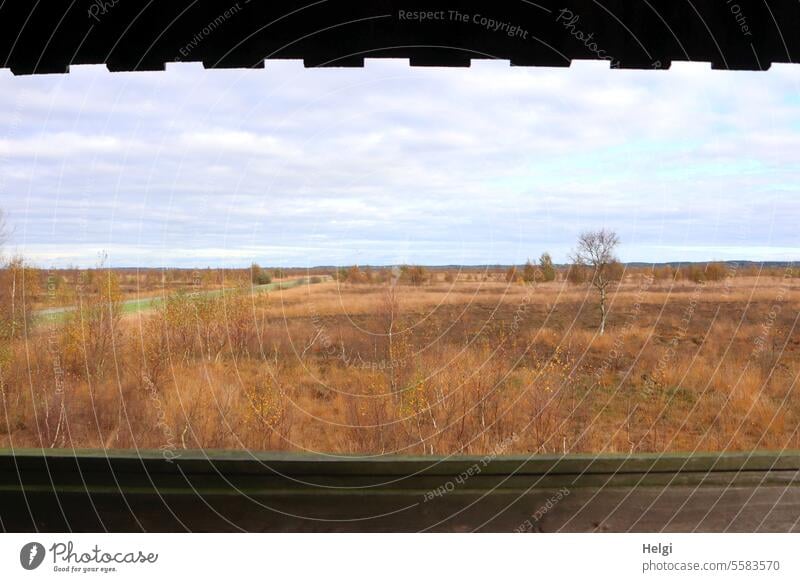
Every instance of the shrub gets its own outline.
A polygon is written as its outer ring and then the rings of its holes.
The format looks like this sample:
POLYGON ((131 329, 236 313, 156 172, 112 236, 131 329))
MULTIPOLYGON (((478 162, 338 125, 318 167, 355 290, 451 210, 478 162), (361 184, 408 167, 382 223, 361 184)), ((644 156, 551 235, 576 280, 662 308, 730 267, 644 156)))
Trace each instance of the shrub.
POLYGON ((266 447, 271 449, 275 448, 275 444, 286 438, 291 422, 291 409, 287 406, 285 392, 268 374, 259 378, 251 384, 244 384, 243 395, 246 401, 246 422, 254 432, 263 433, 266 447))
POLYGON ((553 264, 552 259, 548 252, 544 252, 540 257, 539 261, 541 280, 545 282, 554 281, 556 277, 556 272, 553 264))
POLYGON ((360 284, 369 282, 369 278, 366 272, 362 270, 357 266, 352 266, 348 271, 348 281, 352 283, 360 284))
POLYGON ((695 266, 690 264, 683 267, 679 267, 677 270, 681 279, 691 281, 696 283, 702 280, 701 271, 695 266))
POLYGON ((426 269, 421 266, 411 266, 405 265, 401 267, 401 273, 400 277, 401 281, 417 286, 421 285, 429 279, 429 275, 426 269))
POLYGON ((529 259, 524 266, 522 274, 522 278, 525 283, 532 283, 538 280, 540 280, 541 276, 538 270, 531 262, 529 259))
POLYGON ((19 337, 30 324, 32 320, 31 300, 36 294, 38 287, 38 271, 26 264, 21 257, 14 257, 0 269, 0 341, 7 342, 19 337))
POLYGON ((716 262, 706 264, 704 271, 705 275, 705 279, 708 281, 721 281, 726 277, 727 269, 726 265, 722 263, 716 262))
POLYGON ((353 284, 367 283, 369 281, 368 277, 356 264, 346 269, 338 269, 337 276, 338 280, 353 284))
POLYGON ((154 385, 159 386, 168 364, 176 365, 195 360, 218 361, 225 352, 236 358, 249 355, 254 338, 259 332, 259 327, 253 322, 252 296, 240 288, 226 291, 223 295, 190 294, 180 289, 166 298, 153 315, 146 318, 141 326, 142 373, 147 376, 154 385))
POLYGON ((618 261, 614 260, 609 263, 606 267, 605 277, 610 281, 615 282, 623 281, 622 280, 625 274, 625 268, 623 264, 618 261))
POLYGON ((75 310, 69 312, 62 333, 61 343, 65 360, 70 370, 78 376, 102 376, 107 361, 111 355, 114 344, 119 339, 119 324, 122 314, 122 301, 118 275, 110 269, 85 270, 78 275, 77 290, 77 305, 75 310))
POLYGON ((250 268, 251 274, 251 282, 255 285, 264 285, 268 284, 272 282, 272 278, 270 274, 256 263, 252 263, 250 268))
POLYGON ((566 277, 569 282, 573 284, 581 284, 585 283, 588 279, 588 269, 582 265, 574 264, 570 265, 567 271, 566 277))
POLYGON ((696 283, 700 283, 706 281, 704 270, 700 265, 696 264, 691 264, 683 269, 684 278, 696 283))
POLYGON ((683 269, 683 274, 685 278, 697 283, 724 280, 728 271, 727 266, 723 263, 713 262, 704 264, 691 264, 683 269))
POLYGON ((653 276, 654 280, 660 281, 665 280, 667 281, 676 279, 677 275, 680 272, 677 270, 673 270, 672 266, 666 265, 660 268, 653 268, 653 276))

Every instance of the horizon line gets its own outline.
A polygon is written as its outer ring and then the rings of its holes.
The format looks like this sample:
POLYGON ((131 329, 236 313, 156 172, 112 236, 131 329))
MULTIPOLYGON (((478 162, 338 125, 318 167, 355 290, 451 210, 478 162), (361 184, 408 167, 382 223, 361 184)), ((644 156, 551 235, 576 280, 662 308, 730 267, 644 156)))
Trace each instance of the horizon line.
MULTIPOLYGON (((430 269, 465 269, 506 268, 523 266, 527 263, 491 263, 469 264, 448 263, 440 264, 428 264, 415 262, 388 264, 366 264, 348 263, 336 265, 332 264, 325 264, 310 266, 271 266, 252 261, 263 269, 274 270, 299 270, 336 269, 357 267, 361 269, 388 269, 405 266, 418 266, 430 269)), ((666 266, 679 266, 716 264, 735 265, 788 266, 800 263, 800 259, 780 260, 726 259, 728 260, 672 261, 618 261, 622 265, 627 267, 666 266)), ((57 271, 81 269, 142 270, 194 270, 223 269, 246 270, 251 268, 252 264, 235 266, 226 265, 184 266, 98 266, 84 267, 80 266, 44 267, 29 266, 42 270, 53 270, 57 271)), ((553 263, 553 267, 560 268, 571 267, 573 263, 553 263)), ((539 261, 531 261, 532 265, 537 265, 539 261)))

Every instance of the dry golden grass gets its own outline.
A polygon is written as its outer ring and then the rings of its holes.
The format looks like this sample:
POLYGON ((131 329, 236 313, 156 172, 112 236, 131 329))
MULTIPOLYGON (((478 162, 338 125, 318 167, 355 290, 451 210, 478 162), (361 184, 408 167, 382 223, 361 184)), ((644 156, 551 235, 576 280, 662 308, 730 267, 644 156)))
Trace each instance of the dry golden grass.
POLYGON ((628 277, 611 295, 607 334, 598 336, 596 298, 589 288, 559 281, 534 285, 506 284, 501 274, 488 280, 445 282, 441 277, 422 287, 331 282, 252 296, 244 292, 227 293, 223 298, 195 298, 177 295, 156 313, 102 317, 29 329, 27 334, 8 343, 1 370, 0 447, 47 447, 160 448, 172 455, 185 448, 242 448, 368 454, 409 454, 639 452, 800 448, 800 403, 795 386, 800 371, 797 285, 779 276, 738 276, 714 283, 645 279, 641 273, 628 277))

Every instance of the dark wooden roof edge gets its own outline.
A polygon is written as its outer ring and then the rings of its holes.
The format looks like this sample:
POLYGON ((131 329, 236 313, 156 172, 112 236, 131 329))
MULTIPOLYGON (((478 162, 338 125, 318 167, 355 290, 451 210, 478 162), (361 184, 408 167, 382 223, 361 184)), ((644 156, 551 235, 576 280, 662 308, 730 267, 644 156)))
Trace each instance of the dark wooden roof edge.
POLYGON ((712 453, 625 454, 544 456, 498 455, 413 457, 392 455, 371 457, 345 456, 274 452, 256 452, 221 450, 122 450, 20 449, 14 451, 0 450, 0 473, 10 474, 16 471, 41 470, 58 471, 67 467, 86 471, 105 470, 112 464, 115 472, 141 472, 143 467, 150 473, 190 472, 195 473, 317 474, 413 475, 419 473, 430 475, 456 475, 477 465, 481 474, 553 475, 557 474, 692 473, 759 471, 800 471, 800 451, 763 451, 712 453))
POLYGON ((375 0, 368 2, 331 0, 154 0, 147 2, 122 0, 7 0, 0 5, 0 68, 9 68, 15 74, 67 73, 71 65, 102 64, 112 71, 164 70, 168 62, 201 62, 207 68, 260 68, 269 59, 301 59, 307 67, 362 67, 366 58, 404 58, 413 66, 468 66, 475 59, 503 59, 517 66, 566 66, 578 59, 606 60, 612 68, 668 69, 674 61, 708 62, 715 69, 766 70, 773 63, 797 63, 800 58, 800 3, 795 0, 692 0, 536 0, 510 0, 502 2, 415 0, 375 0))

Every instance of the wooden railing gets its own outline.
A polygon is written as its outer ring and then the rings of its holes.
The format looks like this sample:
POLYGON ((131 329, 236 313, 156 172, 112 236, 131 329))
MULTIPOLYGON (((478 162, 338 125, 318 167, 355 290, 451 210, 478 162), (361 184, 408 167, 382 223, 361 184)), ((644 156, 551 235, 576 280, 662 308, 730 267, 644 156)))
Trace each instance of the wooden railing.
POLYGON ((615 456, 513 457, 336 457, 273 453, 263 454, 223 451, 176 451, 176 459, 159 451, 130 451, 0 450, 0 524, 5 531, 588 531, 800 531, 800 452, 773 452, 615 456))

